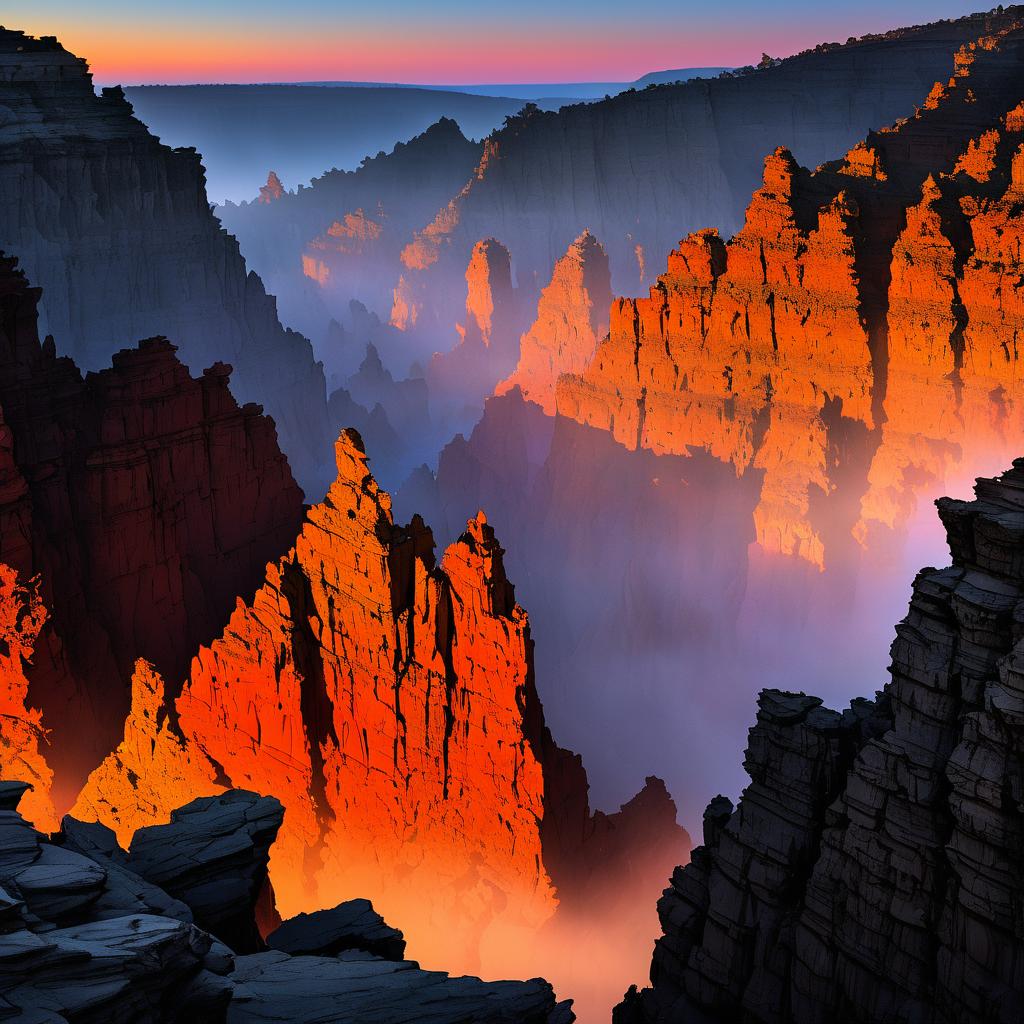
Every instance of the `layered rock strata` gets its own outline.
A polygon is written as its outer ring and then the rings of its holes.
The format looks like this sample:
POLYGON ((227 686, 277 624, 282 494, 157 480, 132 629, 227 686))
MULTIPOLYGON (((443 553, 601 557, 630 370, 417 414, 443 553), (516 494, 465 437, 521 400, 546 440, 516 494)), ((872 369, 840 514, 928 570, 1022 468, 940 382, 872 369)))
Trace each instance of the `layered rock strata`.
POLYGON ((7 111, 0 138, 0 248, 17 253, 32 281, 43 288, 42 333, 57 336, 62 350, 87 371, 106 366, 112 354, 143 337, 161 334, 176 339, 184 363, 196 374, 219 361, 235 367, 232 389, 241 402, 259 401, 272 416, 299 479, 315 499, 323 491, 328 473, 330 432, 327 427, 325 379, 306 339, 280 326, 274 301, 255 274, 248 272, 235 239, 224 232, 208 205, 200 157, 194 150, 166 148, 137 120, 119 88, 96 94, 85 61, 66 51, 52 36, 39 39, 6 29, 0 35, 0 100, 7 111))
POLYGON ((871 519, 902 526, 890 490, 941 478, 933 462, 942 460, 942 447, 984 429, 988 440, 1011 427, 1016 357, 999 332, 1013 331, 1014 306, 1006 306, 998 329, 987 310, 1000 286, 989 267, 1009 265, 1009 276, 1016 276, 1016 254, 1001 240, 999 257, 985 253, 983 239, 995 237, 986 225, 1010 215, 1022 47, 1021 30, 1013 26, 962 49, 949 82, 936 86, 914 116, 870 135, 844 158, 807 173, 781 148, 765 160, 763 185, 753 196, 743 228, 726 245, 713 230, 700 231, 681 242, 648 298, 616 300, 609 335, 585 370, 557 384, 557 412, 612 434, 622 445, 675 455, 701 448, 743 473, 762 473, 761 499, 753 514, 757 540, 764 551, 797 556, 824 568, 830 536, 840 558, 854 531, 862 537, 871 519), (994 164, 981 183, 966 168, 984 145, 994 164), (914 430, 927 438, 920 456, 906 447, 914 430), (933 465, 920 464, 930 445, 933 465))
POLYGON ((432 296, 448 322, 458 313, 454 300, 457 279, 475 241, 493 234, 515 255, 519 285, 530 299, 538 293, 569 244, 586 228, 593 230, 608 250, 615 290, 632 295, 647 284, 648 267, 660 267, 682 233, 715 223, 729 234, 742 225, 743 210, 759 180, 763 155, 782 145, 807 166, 815 166, 854 145, 868 125, 885 125, 913 110, 936 80, 948 80, 958 48, 1013 21, 1020 8, 1009 7, 982 14, 822 45, 788 59, 713 78, 626 92, 600 102, 568 106, 555 113, 527 109, 485 140, 484 156, 461 190, 421 227, 403 253, 402 277, 432 296))
POLYGON ((874 700, 856 701, 842 714, 824 709, 815 697, 767 691, 762 694, 744 765, 751 779, 736 809, 720 796, 706 810, 704 846, 694 851, 691 865, 677 870, 658 907, 664 933, 655 947, 651 989, 631 992, 616 1014, 616 1021, 870 1021, 889 1020, 1018 1022, 1024 988, 1024 930, 1013 908, 1021 902, 1022 811, 1019 793, 1024 763, 1024 687, 1021 683, 1018 618, 1024 591, 1024 459, 999 478, 978 480, 975 501, 939 500, 953 565, 917 575, 908 615, 896 628, 890 682, 874 700))
POLYGON ((196 646, 213 638, 223 627, 238 596, 254 592, 267 562, 289 547, 303 515, 302 495, 277 444, 273 423, 254 406, 239 407, 229 391, 229 367, 217 363, 197 380, 176 358, 174 345, 158 337, 115 355, 112 368, 83 377, 68 358, 57 358, 52 338, 40 344, 36 330, 37 290, 29 288, 11 259, 0 262, 0 404, 3 426, 0 454, 0 556, 12 662, 2 677, 4 702, 23 709, 19 725, 3 730, 3 770, 39 786, 37 800, 46 793, 29 733, 50 732, 49 765, 58 771, 57 803, 66 808, 89 770, 117 744, 130 698, 128 684, 136 657, 145 657, 172 679, 181 680, 196 646))

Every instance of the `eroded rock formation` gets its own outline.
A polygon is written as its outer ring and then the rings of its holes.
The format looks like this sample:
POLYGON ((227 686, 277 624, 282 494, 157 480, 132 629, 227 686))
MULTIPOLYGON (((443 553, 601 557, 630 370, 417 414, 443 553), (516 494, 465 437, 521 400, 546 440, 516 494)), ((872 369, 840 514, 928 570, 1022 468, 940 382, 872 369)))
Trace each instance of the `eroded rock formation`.
POLYGON ((103 368, 117 350, 154 334, 174 338, 182 360, 196 375, 218 361, 233 365, 232 389, 241 402, 259 401, 272 416, 298 478, 316 499, 329 478, 329 444, 324 377, 305 338, 280 326, 274 301, 256 275, 248 272, 235 239, 224 232, 208 206, 200 157, 194 150, 166 148, 135 118, 120 89, 106 89, 97 97, 85 61, 69 53, 52 37, 37 39, 7 29, 0 34, 0 93, 6 114, 0 133, 0 248, 17 254, 32 282, 42 288, 42 333, 57 336, 62 351, 86 371, 103 368))
POLYGON ((521 339, 519 361, 513 374, 497 386, 494 393, 503 394, 517 386, 527 399, 539 405, 548 416, 555 414, 555 389, 558 378, 562 373, 577 374, 583 372, 593 357, 599 343, 608 331, 608 312, 612 298, 607 256, 599 242, 589 231, 585 231, 569 247, 565 255, 556 263, 551 282, 540 295, 535 323, 521 339))
MULTIPOLYGON (((158 337, 115 355, 112 368, 83 377, 68 358, 57 358, 52 338, 40 345, 36 330, 38 290, 29 288, 11 259, 0 263, 0 404, 4 425, 3 488, 0 494, 0 562, 7 566, 5 600, 15 616, 11 644, 24 648, 4 677, 8 697, 17 705, 29 693, 24 729, 41 727, 50 734, 48 759, 58 776, 57 805, 66 808, 90 769, 116 745, 129 704, 128 683, 136 657, 146 658, 171 679, 182 680, 195 648, 221 631, 238 596, 254 592, 267 560, 278 557, 292 541, 303 514, 302 496, 277 445, 273 424, 256 406, 239 407, 229 391, 229 368, 218 363, 197 380, 177 361, 174 345, 158 337)), ((13 751, 4 751, 4 770, 11 774, 13 751)), ((31 760, 26 737, 16 745, 31 760)))
POLYGON ((516 364, 520 327, 520 305, 512 284, 510 255, 507 249, 494 238, 486 238, 475 244, 465 273, 466 291, 464 322, 456 324, 458 343, 448 350, 436 353, 425 370, 432 417, 440 431, 450 437, 459 429, 469 429, 479 418, 485 400, 516 364))
POLYGON ((615 290, 632 295, 645 285, 648 268, 659 267, 682 233, 713 223, 729 234, 742 225, 744 209, 759 180, 763 155, 782 145, 807 166, 815 166, 854 145, 868 125, 885 125, 915 109, 936 80, 947 81, 954 68, 954 55, 961 46, 1011 23, 1019 9, 1012 8, 823 46, 756 70, 625 93, 600 102, 568 106, 557 112, 525 111, 485 140, 484 156, 462 189, 422 225, 402 255, 405 284, 431 296, 444 321, 456 316, 455 286, 473 243, 489 234, 501 239, 515 256, 519 286, 531 300, 550 278, 553 266, 580 232, 589 227, 607 248, 615 290))
POLYGON ((840 557, 854 530, 863 536, 866 520, 903 525, 886 490, 918 486, 927 475, 939 481, 947 447, 985 430, 987 445, 1011 424, 1016 359, 1001 337, 1015 319, 1012 303, 1002 314, 1003 326, 991 325, 988 310, 1002 286, 989 268, 1018 261, 1000 233, 999 255, 985 253, 984 238, 994 238, 993 221, 1004 222, 1014 198, 1012 165, 1020 98, 1021 31, 1012 27, 962 49, 950 81, 935 88, 914 116, 869 136, 844 158, 808 173, 782 148, 765 160, 763 185, 752 198, 742 230, 725 245, 714 231, 701 231, 682 241, 649 297, 613 303, 610 336, 584 371, 558 382, 557 407, 560 414, 609 432, 623 445, 676 455, 700 447, 743 472, 763 472, 762 496, 753 516, 760 547, 825 566, 830 532, 840 557), (981 183, 964 168, 982 146, 993 164, 981 183), (922 464, 914 448, 932 449, 932 464, 922 464))
MULTIPOLYGON (((519 943, 551 920, 560 903, 584 907, 587 895, 616 885, 626 892, 647 890, 686 841, 665 788, 653 780, 637 803, 610 817, 590 814, 582 764, 550 739, 536 693, 529 623, 504 572, 502 552, 482 512, 436 564, 431 533, 417 516, 406 528, 392 522, 390 497, 373 482, 359 435, 346 430, 337 443, 338 477, 323 504, 312 507, 291 551, 267 569, 266 581, 251 601, 240 601, 223 635, 199 651, 175 700, 149 665, 139 662, 133 681, 133 705, 121 746, 92 774, 75 807, 76 815, 110 824, 125 843, 135 828, 162 820, 184 795, 213 794, 231 786, 277 792, 287 814, 269 866, 277 904, 284 915, 331 906, 359 894, 367 895, 389 920, 398 920, 420 956, 439 962, 501 965, 505 971, 537 954, 519 943)), ((589 916, 589 941, 608 942, 600 922, 589 916)))
POLYGON ((923 569, 915 581, 910 607, 892 646, 892 681, 872 700, 857 700, 842 714, 824 709, 817 698, 771 691, 762 693, 744 764, 751 780, 736 808, 719 796, 705 813, 705 842, 675 874, 658 907, 665 933, 655 946, 651 989, 631 992, 616 1014, 616 1021, 868 1021, 889 1020, 1019 1022, 1024 988, 1024 927, 1013 909, 1024 897, 1019 869, 1024 821, 1020 796, 1024 767, 1024 688, 1017 618, 1024 594, 1024 459, 1004 475, 977 482, 975 501, 939 500, 953 561, 945 570, 923 569))
MULTIPOLYGON (((390 315, 400 268, 399 253, 413 231, 424 224, 464 183, 480 158, 480 145, 465 138, 454 120, 443 117, 422 133, 386 153, 367 158, 355 171, 331 170, 270 205, 228 203, 218 209, 218 217, 239 240, 246 258, 279 297, 285 321, 309 333, 330 372, 337 360, 326 339, 327 324, 331 316, 358 333, 361 326, 350 317, 349 301, 358 300, 385 319, 390 315)), ((420 354, 406 354, 404 363, 386 351, 389 369, 404 375, 412 358, 430 357, 433 347, 420 354)), ((416 318, 416 309, 408 309, 402 322, 405 327, 416 318)), ((370 338, 359 332, 360 353, 370 338)), ((450 332, 454 319, 444 325, 450 332)))

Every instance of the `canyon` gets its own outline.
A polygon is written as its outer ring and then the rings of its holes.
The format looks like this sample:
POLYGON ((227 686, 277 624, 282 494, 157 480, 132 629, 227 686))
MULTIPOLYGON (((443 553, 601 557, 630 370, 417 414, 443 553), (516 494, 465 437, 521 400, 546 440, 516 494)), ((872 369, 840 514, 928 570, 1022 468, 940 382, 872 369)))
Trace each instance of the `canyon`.
POLYGON ((69 805, 78 819, 109 824, 124 845, 186 802, 240 787, 275 794, 287 812, 269 864, 274 902, 288 917, 363 896, 402 921, 423 962, 451 969, 531 977, 563 943, 578 951, 555 970, 559 990, 579 992, 582 1005, 607 1009, 627 980, 640 976, 641 952, 651 933, 650 898, 690 846, 666 787, 654 777, 615 815, 591 811, 582 761, 554 743, 537 696, 529 621, 514 595, 493 530, 481 511, 437 562, 431 532, 417 515, 403 528, 392 519, 390 497, 373 481, 360 435, 345 429, 336 444, 337 478, 322 503, 306 508, 266 415, 234 401, 222 363, 193 378, 166 339, 154 338, 116 354, 111 368, 85 376, 36 331, 38 292, 8 258, 0 266, 0 399, 4 428, 0 529, 0 614, 5 642, 0 702, 3 775, 34 786, 23 807, 38 827, 52 830, 69 805))
MULTIPOLYGON (((400 963, 400 939, 428 969, 549 980, 514 992, 552 1024, 568 1021, 553 992, 593 1022, 645 974, 664 880, 650 988, 633 988, 615 1012, 619 1024, 682 1020, 1019 1020, 1015 994, 1024 989, 1013 865, 1020 849, 1019 695, 1015 677, 1024 463, 986 480, 1021 453, 1017 339, 1024 324, 1024 9, 1011 8, 836 44, 711 79, 645 89, 551 113, 528 106, 480 145, 447 118, 392 150, 290 192, 270 168, 250 202, 209 209, 198 153, 165 147, 135 118, 119 89, 93 94, 87 65, 53 40, 0 30, 0 75, 11 114, 0 127, 0 242, 25 261, 0 260, 0 771, 0 814, 21 813, 53 841, 139 873, 132 899, 188 903, 200 930, 261 961, 235 972, 174 916, 176 958, 218 1000, 273 1000, 275 984, 302 984, 287 953, 359 919, 400 963), (240 807, 268 826, 239 908, 191 907, 204 881, 143 850, 175 827, 185 848, 240 807), (884 645, 912 568, 935 556, 946 532, 954 566, 922 570, 892 651, 892 681, 880 694, 833 712, 884 670, 884 645), (713 786, 744 796, 711 801, 691 863, 688 835, 713 786), (284 916, 300 935, 288 950, 270 941, 284 916), (930 498, 959 493, 980 473, 974 502, 930 498), (757 692, 757 722, 739 755, 757 692)), ((325 975, 344 988, 360 970, 341 948, 325 975)), ((403 966, 397 985, 441 985, 403 966)), ((77 911, 52 926, 92 927, 77 911)))
POLYGON ((681 241, 647 297, 613 299, 606 338, 574 298, 542 311, 521 349, 533 368, 526 395, 504 383, 472 433, 444 448, 435 473, 418 472, 398 491, 399 506, 429 509, 433 522, 453 528, 472 507, 487 506, 509 547, 509 566, 535 616, 540 678, 557 681, 543 693, 553 729, 587 759, 598 802, 617 803, 651 769, 665 778, 684 809, 706 801, 692 780, 714 776, 734 786, 748 703, 760 686, 819 689, 827 700, 843 700, 866 675, 879 674, 900 581, 940 549, 941 537, 927 513, 927 500, 943 492, 962 493, 976 473, 992 473, 1015 456, 1019 436, 1016 357, 1020 148, 1020 31, 1010 23, 957 53, 954 74, 924 95, 914 115, 870 134, 839 159, 808 172, 785 150, 770 152, 741 230, 730 241, 704 228, 681 241), (565 361, 537 360, 537 331, 565 361), (638 658, 644 657, 644 679, 624 687, 638 658), (669 714, 682 687, 687 696, 686 713, 669 714), (589 339, 578 354, 558 336, 589 339), (723 684, 710 693, 703 682, 711 674, 723 684), (819 637, 834 637, 826 654, 819 637))

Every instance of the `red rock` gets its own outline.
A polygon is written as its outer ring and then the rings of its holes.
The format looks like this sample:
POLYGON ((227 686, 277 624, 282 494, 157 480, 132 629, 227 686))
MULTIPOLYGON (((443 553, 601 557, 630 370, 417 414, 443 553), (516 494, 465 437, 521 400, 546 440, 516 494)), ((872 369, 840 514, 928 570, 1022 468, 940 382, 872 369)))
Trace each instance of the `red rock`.
POLYGON ((650 886, 654 874, 685 853, 686 840, 663 786, 617 816, 590 816, 580 760, 557 748, 547 732, 534 685, 529 623, 504 572, 501 550, 482 512, 435 565, 432 534, 417 517, 405 529, 392 523, 389 496, 372 480, 358 434, 343 431, 337 445, 338 477, 324 503, 311 508, 293 550, 267 568, 266 580, 251 602, 240 601, 223 636, 199 650, 178 700, 161 707, 161 683, 144 663, 135 672, 133 708, 121 747, 91 776, 74 813, 109 823, 121 836, 164 817, 186 789, 211 793, 229 785, 275 794, 286 807, 285 821, 271 858, 271 880, 283 916, 331 905, 361 893, 390 918, 400 922, 417 957, 463 969, 484 959, 508 969, 532 955, 520 943, 553 917, 561 899, 581 909, 596 885, 650 886))
POLYGON ((33 662, 25 667, 34 701, 52 735, 49 759, 58 776, 57 808, 63 810, 88 772, 116 744, 129 703, 128 683, 136 657, 145 657, 170 679, 181 681, 195 647, 220 632, 238 595, 253 592, 267 559, 278 555, 293 538, 302 514, 302 496, 277 445, 273 423, 255 406, 238 407, 228 388, 228 368, 218 364, 195 380, 175 357, 172 344, 155 338, 115 355, 113 368, 83 378, 70 360, 56 357, 51 339, 40 346, 35 327, 36 292, 6 259, 0 267, 0 395, 6 442, 0 505, 0 559, 16 571, 23 586, 38 576, 38 594, 48 613, 33 662))
POLYGON ((279 199, 284 195, 285 191, 283 186, 276 172, 272 170, 268 173, 267 183, 259 188, 259 203, 267 204, 279 199))

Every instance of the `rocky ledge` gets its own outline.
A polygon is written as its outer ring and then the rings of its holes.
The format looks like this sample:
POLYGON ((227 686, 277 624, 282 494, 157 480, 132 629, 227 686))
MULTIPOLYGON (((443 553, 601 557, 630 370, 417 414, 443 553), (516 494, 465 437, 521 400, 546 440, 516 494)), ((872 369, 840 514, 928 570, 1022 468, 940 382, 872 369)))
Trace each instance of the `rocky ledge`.
POLYGON ((248 943, 257 908, 257 896, 265 890, 267 856, 283 814, 278 801, 238 789, 195 802, 173 813, 171 823, 140 830, 127 853, 105 826, 64 818, 61 831, 48 838, 31 827, 15 809, 27 784, 0 782, 0 1018, 51 1024, 62 1021, 142 1024, 189 1019, 204 1022, 375 1022, 426 1020, 440 1024, 517 1021, 526 1024, 572 1024, 570 1002, 557 1003, 550 985, 544 980, 489 982, 421 970, 415 962, 403 960, 401 933, 388 927, 364 900, 320 914, 284 923, 277 949, 268 951, 256 935, 256 951, 246 956, 200 926, 208 922, 248 943), (286 944, 300 952, 344 948, 337 957, 287 954, 286 944), (389 959, 375 955, 390 938, 389 959), (164 882, 179 898, 155 884, 164 882))

